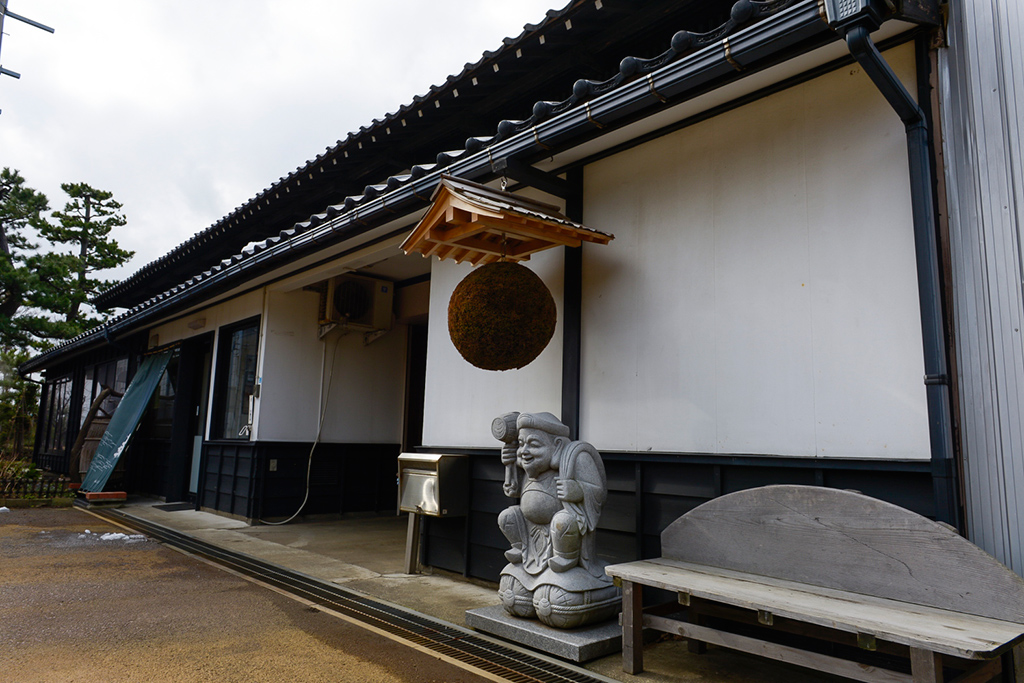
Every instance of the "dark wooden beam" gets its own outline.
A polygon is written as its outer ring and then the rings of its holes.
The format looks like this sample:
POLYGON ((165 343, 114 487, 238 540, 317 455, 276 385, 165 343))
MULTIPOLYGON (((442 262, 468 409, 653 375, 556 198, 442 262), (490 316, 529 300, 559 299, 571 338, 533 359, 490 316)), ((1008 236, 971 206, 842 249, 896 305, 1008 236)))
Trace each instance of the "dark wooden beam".
MULTIPOLYGON (((582 316, 582 246, 573 248, 565 247, 564 252, 562 382, 561 415, 562 422, 570 428, 570 437, 577 440, 580 435, 582 316)), ((572 190, 566 200, 566 215, 571 220, 582 223, 583 213, 583 168, 569 170, 566 183, 572 190)))
MULTIPOLYGON (((550 173, 538 169, 526 163, 516 159, 503 157, 494 161, 491 168, 495 173, 540 190, 549 194, 568 200, 574 195, 575 189, 570 182, 550 173)), ((571 220, 578 220, 570 217, 571 220)))

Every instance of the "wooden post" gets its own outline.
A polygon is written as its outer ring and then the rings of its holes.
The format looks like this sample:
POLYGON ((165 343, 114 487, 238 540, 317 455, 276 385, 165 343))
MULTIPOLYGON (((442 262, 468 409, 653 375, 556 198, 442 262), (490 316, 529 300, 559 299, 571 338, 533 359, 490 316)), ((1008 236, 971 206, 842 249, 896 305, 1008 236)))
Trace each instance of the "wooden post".
POLYGON ((632 674, 640 674, 643 670, 643 638, 642 585, 630 581, 622 580, 622 631, 623 671, 632 674))
MULTIPOLYGON (((583 267, 582 246, 576 247, 565 246, 564 251, 563 297, 562 319, 563 323, 562 376, 561 421, 570 428, 570 439, 580 439, 581 382, 582 364, 582 285, 583 267)), ((581 167, 567 171, 566 180, 569 190, 566 200, 566 215, 570 220, 583 223, 583 171, 581 167)))
POLYGON ((911 648, 910 653, 912 676, 913 683, 943 683, 943 675, 941 659, 941 654, 916 648, 911 648))
POLYGON ((406 565, 405 570, 407 574, 414 574, 418 572, 419 560, 420 515, 410 512, 407 532, 407 537, 405 563, 406 565))
MULTIPOLYGON (((699 610, 700 606, 700 600, 696 598, 690 598, 687 612, 687 616, 689 623, 699 626, 703 626, 707 624, 707 620, 699 610)), ((704 642, 693 638, 687 638, 687 648, 688 652, 699 655, 706 654, 708 645, 704 642)))

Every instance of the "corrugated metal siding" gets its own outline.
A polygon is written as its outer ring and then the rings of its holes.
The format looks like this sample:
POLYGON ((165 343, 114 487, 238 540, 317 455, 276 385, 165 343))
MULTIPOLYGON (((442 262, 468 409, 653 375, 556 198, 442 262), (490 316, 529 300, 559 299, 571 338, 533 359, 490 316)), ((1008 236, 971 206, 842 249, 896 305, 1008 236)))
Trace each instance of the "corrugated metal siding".
POLYGON ((940 54, 943 141, 949 200, 949 219, 954 292, 954 322, 957 341, 969 538, 1020 574, 1024 574, 1024 349, 1021 330, 1024 311, 1021 213, 1024 209, 1024 157, 1021 119, 1024 115, 1024 8, 1017 0, 953 0, 950 4, 948 35, 949 47, 940 54))

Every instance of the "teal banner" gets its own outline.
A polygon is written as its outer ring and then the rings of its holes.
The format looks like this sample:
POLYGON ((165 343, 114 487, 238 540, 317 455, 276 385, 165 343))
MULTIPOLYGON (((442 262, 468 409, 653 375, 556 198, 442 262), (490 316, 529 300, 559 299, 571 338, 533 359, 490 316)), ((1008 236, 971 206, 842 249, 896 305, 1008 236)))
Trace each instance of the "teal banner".
POLYGON ((169 350, 145 358, 115 411, 95 453, 81 487, 83 491, 98 492, 103 490, 120 457, 128 445, 169 362, 173 351, 169 350))

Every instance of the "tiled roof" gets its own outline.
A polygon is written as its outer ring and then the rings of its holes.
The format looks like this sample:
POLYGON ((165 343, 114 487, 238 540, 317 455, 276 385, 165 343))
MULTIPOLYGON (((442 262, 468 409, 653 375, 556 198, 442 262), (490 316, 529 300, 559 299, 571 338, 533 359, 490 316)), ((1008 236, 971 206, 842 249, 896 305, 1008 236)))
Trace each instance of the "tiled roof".
POLYGON ((325 245, 346 239, 376 220, 380 222, 425 206, 443 171, 472 180, 488 174, 492 150, 495 158, 541 152, 549 155, 556 144, 571 145, 600 134, 607 126, 620 125, 649 112, 649 107, 683 100, 697 92, 737 77, 745 68, 759 66, 761 60, 779 59, 788 50, 805 50, 835 39, 820 17, 814 0, 737 0, 724 23, 702 33, 679 31, 671 37, 669 47, 654 58, 627 57, 620 61, 617 73, 602 81, 578 79, 565 100, 537 102, 526 120, 501 120, 492 136, 469 138, 462 149, 438 153, 435 162, 412 166, 408 172, 389 176, 382 182, 366 186, 361 194, 346 196, 344 200, 217 264, 109 320, 104 326, 86 333, 26 363, 20 370, 27 373, 45 367, 54 356, 91 342, 100 342, 109 331, 120 331, 167 313, 171 305, 185 306, 185 297, 190 302, 282 264, 325 245), (736 32, 774 15, 778 15, 762 36, 758 25, 740 35, 736 32), (736 34, 731 50, 722 51, 721 39, 736 34))
MULTIPOLYGON (((371 194, 383 192, 382 178, 409 173, 413 163, 433 158, 439 150, 475 150, 493 136, 467 138, 469 133, 496 129, 499 139, 512 133, 519 122, 500 122, 509 113, 548 116, 558 112, 555 104, 537 99, 564 95, 580 77, 602 77, 615 70, 623 54, 643 53, 651 45, 667 45, 675 28, 719 27, 731 13, 729 0, 686 2, 675 0, 574 0, 562 9, 549 11, 541 22, 527 25, 517 37, 503 39, 502 45, 398 109, 348 135, 163 256, 94 298, 99 307, 134 305, 199 271, 210 267, 251 242, 267 238, 348 195, 371 194)), ((736 5, 756 11, 779 3, 742 1, 736 5)), ((454 158, 441 152, 438 163, 454 158)))

